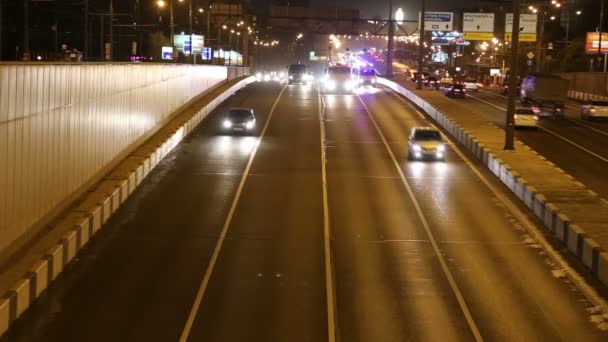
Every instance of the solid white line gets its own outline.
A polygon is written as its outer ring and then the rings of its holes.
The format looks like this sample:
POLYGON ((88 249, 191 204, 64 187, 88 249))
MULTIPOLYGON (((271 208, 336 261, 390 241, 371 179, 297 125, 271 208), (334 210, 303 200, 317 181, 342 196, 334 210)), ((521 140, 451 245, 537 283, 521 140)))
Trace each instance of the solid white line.
POLYGON ((331 259, 331 241, 329 217, 328 194, 327 186, 326 157, 326 151, 325 146, 326 140, 324 120, 324 109, 321 95, 317 87, 319 106, 318 111, 320 126, 321 158, 322 170, 322 184, 324 219, 324 244, 326 285, 327 301, 328 339, 329 342, 336 342, 334 285, 333 280, 333 271, 331 259))
MULTIPOLYGON (((537 127, 542 130, 547 132, 572 145, 603 161, 608 163, 608 159, 603 157, 600 155, 584 147, 569 139, 564 137, 557 133, 538 124, 537 127)), ((467 96, 476 100, 504 111, 506 111, 506 109, 486 101, 470 95, 467 96)))
POLYGON ((243 188, 259 146, 265 134, 275 109, 282 95, 286 88, 284 85, 281 91, 274 102, 272 106, 265 124, 256 144, 251 154, 241 179, 231 206, 223 226, 219 237, 203 279, 194 301, 184 328, 179 340, 181 342, 186 342, 188 338, 197 313, 205 293, 208 284, 221 250, 230 225, 241 195, 243 188))
MULTIPOLYGON (((519 222, 523 225, 526 230, 542 247, 555 262, 559 268, 564 269, 566 273, 575 285, 592 304, 601 308, 605 314, 608 314, 608 304, 596 290, 592 288, 578 272, 571 267, 568 263, 551 245, 545 238, 543 234, 537 226, 519 208, 512 200, 506 196, 502 190, 497 189, 482 173, 472 160, 462 151, 460 146, 454 141, 451 136, 443 135, 449 142, 451 148, 468 166, 473 172, 482 182, 519 222)), ((406 104, 419 115, 424 116, 415 106, 401 97, 397 96, 400 100, 406 104)), ((434 124, 430 124, 436 128, 434 124)))
POLYGON ((358 98, 368 115, 376 130, 380 136, 395 166, 404 186, 408 193, 417 212, 419 218, 424 228, 443 271, 456 297, 462 311, 474 336, 476 341, 483 341, 483 338, 471 314, 467 304, 441 252, 428 222, 414 194, 412 189, 407 180, 394 154, 389 146, 385 137, 376 121, 364 101, 357 95, 358 98))

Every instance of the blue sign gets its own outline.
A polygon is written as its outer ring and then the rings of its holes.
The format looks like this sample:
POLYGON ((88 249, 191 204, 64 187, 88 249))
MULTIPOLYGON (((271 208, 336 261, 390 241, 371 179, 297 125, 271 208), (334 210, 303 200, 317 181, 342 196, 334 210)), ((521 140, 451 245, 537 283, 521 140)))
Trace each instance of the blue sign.
POLYGON ((162 49, 162 59, 165 60, 172 60, 173 58, 173 48, 171 47, 163 46, 162 49))
POLYGON ((202 59, 205 60, 211 60, 212 58, 212 49, 209 47, 204 47, 202 53, 202 59))

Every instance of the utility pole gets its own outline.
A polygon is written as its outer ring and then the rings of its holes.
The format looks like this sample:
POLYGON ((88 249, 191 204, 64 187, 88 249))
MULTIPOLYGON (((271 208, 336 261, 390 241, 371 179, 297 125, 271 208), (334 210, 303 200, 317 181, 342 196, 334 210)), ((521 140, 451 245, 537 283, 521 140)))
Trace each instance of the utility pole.
POLYGON ((189 38, 190 42, 190 51, 192 62, 192 64, 195 64, 195 57, 193 43, 192 37, 193 37, 192 19, 193 15, 192 10, 192 2, 195 0, 189 0, 189 30, 190 34, 189 38))
POLYGON ((541 72, 542 70, 543 57, 544 45, 543 47, 545 21, 547 8, 547 4, 545 0, 541 6, 539 6, 541 11, 541 17, 540 24, 538 29, 539 31, 539 35, 536 48, 537 48, 536 57, 537 57, 536 68, 535 66, 537 72, 541 72))
POLYGON ((515 99, 517 83, 518 67, 518 51, 520 27, 520 0, 513 0, 513 17, 512 32, 510 64, 510 68, 508 100, 506 118, 505 141, 504 150, 514 150, 514 125, 515 103, 515 99))
POLYGON ((30 60, 29 31, 29 4, 30 0, 24 0, 23 5, 24 3, 24 27, 23 50, 23 55, 22 60, 24 61, 28 61, 30 60))
POLYGON ((2 42, 2 37, 3 29, 2 31, 3 25, 3 19, 2 21, 3 13, 3 2, 4 1, 0 0, 0 60, 1 62, 3 58, 2 53, 2 48, 3 46, 2 42))
POLYGON ((113 0, 110 0, 109 5, 109 60, 112 61, 114 56, 113 51, 113 17, 114 13, 113 6, 113 0))
POLYGON ((394 23, 392 19, 392 15, 393 9, 392 0, 389 0, 389 6, 388 39, 387 53, 386 62, 386 77, 392 77, 393 75, 392 61, 394 40, 394 23))
POLYGON ((422 77, 424 58, 424 39, 425 33, 424 20, 425 14, 426 0, 421 0, 420 20, 419 23, 419 31, 420 35, 419 40, 419 47, 418 66, 418 70, 417 89, 422 89, 422 77))
POLYGON ((212 8, 211 1, 209 1, 208 4, 206 23, 206 35, 208 36, 207 38, 209 41, 210 35, 210 16, 212 8))
POLYGON ((173 4, 173 0, 170 0, 170 38, 172 50, 174 47, 174 23, 173 4))
POLYGON ((84 0, 84 39, 83 54, 83 58, 86 62, 88 59, 88 50, 89 42, 88 44, 89 32, 89 24, 88 20, 89 12, 89 0, 84 0))
MULTIPOLYGON (((602 54, 602 40, 603 22, 603 18, 604 6, 605 0, 601 0, 600 7, 599 27, 598 31, 599 31, 598 55, 601 56, 602 54)), ((606 68, 607 64, 606 57, 608 57, 605 53, 604 56, 604 65, 603 72, 607 72, 606 68)))

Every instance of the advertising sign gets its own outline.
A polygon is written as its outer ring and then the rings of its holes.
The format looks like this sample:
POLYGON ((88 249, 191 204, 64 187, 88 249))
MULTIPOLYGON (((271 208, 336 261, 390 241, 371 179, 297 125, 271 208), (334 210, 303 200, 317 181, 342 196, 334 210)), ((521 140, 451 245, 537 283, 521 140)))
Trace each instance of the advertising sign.
MULTIPOLYGON (((535 42, 537 34, 537 14, 520 14, 520 31, 519 40, 523 42, 535 42)), ((513 21, 513 13, 507 13, 505 20, 505 41, 511 41, 513 21)))
POLYGON ((463 31, 465 40, 491 40, 494 35, 494 13, 463 13, 463 31))
POLYGON ((173 60, 173 48, 169 46, 163 46, 162 49, 162 59, 165 60, 173 60))
MULTIPOLYGON (((586 46, 585 44, 587 54, 598 54, 598 48, 600 43, 599 40, 600 36, 598 32, 587 32, 586 46)), ((602 32, 601 41, 601 54, 608 54, 608 32, 602 32)))
POLYGON ((425 31, 453 31, 453 12, 425 12, 424 27, 425 31))
MULTIPOLYGON (((174 44, 177 50, 182 52, 186 55, 189 55, 191 52, 190 35, 174 35, 174 44)), ((200 35, 192 35, 192 43, 193 51, 196 55, 202 53, 202 49, 204 46, 204 36, 200 35)))
POLYGON ((433 31, 431 35, 431 41, 433 45, 469 45, 469 42, 464 40, 462 34, 457 32, 451 32, 433 31))

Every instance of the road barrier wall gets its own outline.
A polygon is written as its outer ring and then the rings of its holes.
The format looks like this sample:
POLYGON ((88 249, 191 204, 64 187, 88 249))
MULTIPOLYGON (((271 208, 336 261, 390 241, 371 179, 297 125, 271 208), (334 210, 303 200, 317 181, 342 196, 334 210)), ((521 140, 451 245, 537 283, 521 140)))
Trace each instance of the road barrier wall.
POLYGON ((226 80, 242 76, 248 70, 241 68, 169 64, 129 63, 0 63, 0 260, 4 259, 40 231, 49 219, 63 208, 106 170, 156 131, 181 107, 194 98, 226 80))
POLYGON ((159 163, 168 154, 186 137, 219 105, 238 90, 255 81, 255 77, 244 77, 217 87, 200 98, 200 101, 178 113, 142 144, 132 151, 107 173, 92 187, 63 215, 51 223, 52 229, 21 261, 19 266, 9 271, 15 275, 10 281, 3 278, 11 278, 4 274, 0 276, 2 284, 8 283, 7 289, 2 288, 0 300, 0 337, 4 334, 12 324, 48 287, 75 258, 80 250, 85 247, 95 233, 103 229, 104 225, 159 163))
POLYGON ((381 77, 378 82, 407 98, 431 117, 474 155, 519 198, 544 225, 551 232, 604 284, 608 286, 608 253, 606 249, 606 238, 605 229, 608 225, 608 204, 596 194, 536 153, 522 143, 516 140, 516 144, 519 154, 499 151, 495 147, 502 143, 503 131, 491 125, 476 123, 460 124, 447 114, 443 113, 414 93, 401 85, 381 77), (468 131, 473 127, 478 128, 475 133, 468 131), (523 174, 530 179, 524 178, 523 174))
POLYGON ((559 76, 570 81, 569 86, 568 97, 575 100, 584 101, 592 99, 601 100, 608 100, 608 74, 596 72, 572 72, 570 73, 561 73, 559 76))

